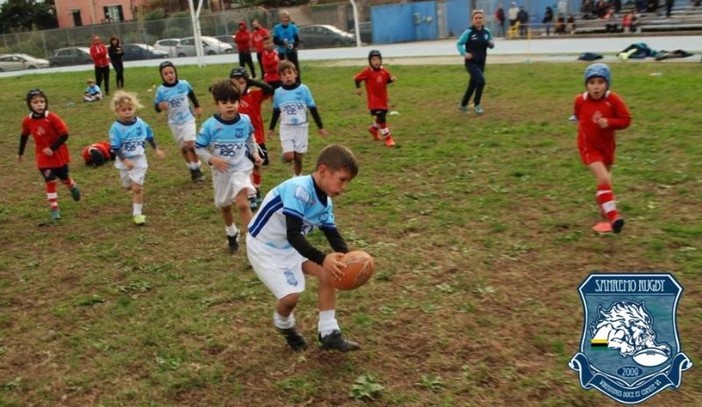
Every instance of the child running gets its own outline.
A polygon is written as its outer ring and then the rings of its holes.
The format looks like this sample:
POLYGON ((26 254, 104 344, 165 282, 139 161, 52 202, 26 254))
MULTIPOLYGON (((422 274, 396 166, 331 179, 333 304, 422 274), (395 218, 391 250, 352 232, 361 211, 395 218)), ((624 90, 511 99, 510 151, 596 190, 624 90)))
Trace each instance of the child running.
POLYGON ((582 162, 587 166, 596 179, 597 187, 595 197, 601 213, 607 222, 597 224, 592 229, 599 233, 605 233, 610 232, 619 233, 624 225, 624 220, 617 209, 613 192, 611 171, 615 156, 615 130, 627 129, 631 122, 631 115, 628 108, 620 96, 610 90, 611 80, 610 68, 605 64, 597 63, 587 66, 584 76, 586 91, 576 96, 574 103, 574 115, 578 123, 578 146, 582 162))
MULTIPOLYGON (((239 104, 239 113, 248 115, 254 128, 254 137, 257 144, 259 153, 263 161, 262 165, 265 166, 269 164, 267 148, 265 144, 265 131, 261 111, 261 106, 264 101, 272 96, 274 90, 270 85, 250 79, 246 69, 239 67, 231 70, 230 75, 230 79, 239 89, 241 96, 239 104)), ((249 197, 251 209, 256 209, 261 201, 260 187, 262 182, 261 165, 255 165, 254 166, 252 176, 253 184, 256 190, 255 195, 249 197)))
POLYGON ((236 253, 239 248, 238 238, 239 232, 234 222, 231 204, 235 204, 244 225, 248 224, 253 215, 248 200, 250 194, 256 193, 251 181, 252 164, 260 165, 263 161, 259 155, 254 138, 254 128, 249 117, 238 112, 240 104, 240 91, 229 79, 216 83, 212 88, 212 93, 216 106, 217 113, 203 123, 195 143, 197 155, 212 167, 212 174, 215 204, 221 211, 224 220, 229 249, 230 253, 236 253), (246 154, 251 154, 253 161, 248 158, 246 154))
POLYGON ((386 118, 388 111, 388 104, 387 85, 397 80, 396 77, 384 68, 382 64, 382 56, 379 50, 370 50, 368 57, 369 66, 354 76, 354 80, 357 94, 361 96, 362 92, 360 85, 364 81, 367 95, 367 104, 371 115, 375 117, 373 124, 367 129, 376 141, 383 139, 387 147, 394 147, 395 143, 393 139, 389 128, 387 124, 386 118))
POLYGON ((263 80, 275 89, 281 86, 282 84, 279 73, 279 65, 280 61, 278 53, 275 49, 275 45, 271 37, 265 37, 263 40, 264 49, 261 58, 261 63, 263 71, 263 80))
POLYGON ((32 89, 27 94, 25 100, 31 113, 23 119, 18 154, 18 162, 22 162, 27 142, 30 135, 34 138, 35 150, 35 156, 36 164, 45 182, 46 195, 50 207, 52 220, 57 220, 61 218, 56 188, 57 178, 68 188, 74 201, 80 201, 81 195, 76 183, 69 174, 70 155, 66 145, 68 137, 68 128, 62 119, 56 114, 48 110, 48 100, 44 92, 39 89, 32 89))
POLYGON ((332 198, 339 196, 358 173, 358 163, 352 152, 342 145, 333 144, 324 148, 319 154, 314 172, 309 176, 291 178, 278 185, 267 194, 260 209, 249 224, 246 242, 248 259, 258 277, 277 299, 273 319, 274 325, 285 338, 289 346, 297 352, 306 349, 307 341, 297 330, 293 312, 305 287, 305 274, 316 277, 319 281, 318 292, 318 345, 325 350, 352 351, 360 349, 359 344, 343 339, 335 314, 336 290, 331 283, 332 278, 341 278, 345 265, 340 258, 350 249, 336 227, 332 198), (305 236, 316 227, 323 232, 333 251, 326 254, 313 246, 305 236))
POLYGON ((140 118, 136 116, 136 111, 143 107, 138 100, 136 94, 122 91, 116 91, 111 103, 117 118, 109 130, 110 146, 116 157, 115 166, 120 172, 120 178, 122 185, 127 191, 131 191, 133 199, 133 222, 139 226, 144 226, 147 217, 143 215, 144 194, 143 189, 148 164, 145 149, 146 141, 150 144, 159 158, 165 158, 165 153, 157 147, 151 127, 140 118))
POLYGON ((302 159, 308 148, 308 123, 307 112, 308 108, 314 119, 321 137, 326 137, 328 133, 323 124, 310 90, 307 86, 297 81, 297 70, 292 62, 286 60, 280 62, 279 72, 283 86, 275 90, 273 101, 273 113, 269 128, 269 137, 273 137, 276 124, 280 117, 281 123, 279 132, 282 148, 282 157, 285 163, 293 162, 293 176, 299 176, 302 172, 302 159))
POLYGON ((163 83, 157 89, 154 103, 156 112, 167 111, 168 115, 168 123, 174 138, 181 150, 182 155, 191 174, 191 181, 200 182, 204 181, 204 175, 201 170, 201 164, 194 150, 194 142, 197 130, 194 114, 199 117, 202 111, 192 87, 186 80, 178 79, 177 70, 173 63, 167 60, 159 65, 159 70, 163 83), (193 112, 191 110, 188 98, 193 105, 193 112))

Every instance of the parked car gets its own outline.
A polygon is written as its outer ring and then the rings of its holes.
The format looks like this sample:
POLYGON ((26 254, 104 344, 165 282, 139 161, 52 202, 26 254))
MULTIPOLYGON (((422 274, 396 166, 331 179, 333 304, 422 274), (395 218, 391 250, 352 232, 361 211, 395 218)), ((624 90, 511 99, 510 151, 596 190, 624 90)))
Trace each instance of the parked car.
POLYGON ((26 54, 5 54, 0 56, 0 72, 30 69, 46 68, 49 67, 49 60, 37 58, 26 54))
POLYGON ((49 63, 51 67, 87 64, 92 64, 93 62, 90 53, 89 48, 85 47, 67 47, 54 50, 53 56, 49 57, 49 63))
MULTIPOLYGON (((360 32, 360 38, 362 43, 367 44, 372 43, 372 26, 370 20, 365 22, 359 22, 360 32)), ((355 37, 355 30, 352 28, 349 32, 355 37)))
POLYGON ((126 44, 122 46, 124 51, 123 60, 126 61, 152 59, 167 58, 169 55, 169 53, 165 51, 156 49, 148 44, 134 43, 136 44, 126 44))
POLYGON ((235 40, 235 35, 220 35, 213 37, 224 43, 231 45, 235 53, 237 50, 237 46, 235 40))
POLYGON ((158 50, 164 51, 168 53, 169 57, 177 57, 177 47, 180 43, 181 40, 178 38, 169 38, 167 39, 163 39, 156 41, 153 47, 158 50))
POLYGON ((355 45, 355 37, 350 33, 343 31, 332 25, 311 25, 309 26, 303 26, 298 28, 300 41, 299 48, 312 48, 331 47, 350 46, 355 45))
MULTIPOLYGON (((213 37, 205 36, 201 36, 203 47, 203 51, 205 55, 226 54, 234 52, 234 48, 230 45, 219 40, 213 37)), ((188 37, 180 40, 180 42, 176 48, 176 53, 178 57, 189 56, 196 56, 194 37, 188 37)))

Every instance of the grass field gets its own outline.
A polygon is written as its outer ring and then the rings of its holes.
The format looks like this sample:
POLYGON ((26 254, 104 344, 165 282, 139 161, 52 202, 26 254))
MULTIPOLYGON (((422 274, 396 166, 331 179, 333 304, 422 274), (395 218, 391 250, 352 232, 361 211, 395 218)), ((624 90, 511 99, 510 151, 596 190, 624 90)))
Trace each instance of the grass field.
MULTIPOLYGON (((367 286, 339 295, 337 315, 346 336, 360 342, 364 350, 350 354, 326 353, 315 349, 293 354, 272 328, 272 297, 247 265, 245 253, 229 256, 221 217, 212 203, 211 183, 193 185, 163 117, 146 108, 141 116, 155 128, 157 141, 169 156, 161 161, 149 152, 150 167, 145 188, 147 227, 137 228, 131 223, 131 199, 119 186, 117 170, 110 165, 95 169, 84 167, 79 155, 83 146, 105 138, 114 117, 106 102, 85 105, 79 101, 88 72, 0 78, 2 122, 0 173, 0 375, 0 406, 607 406, 616 404, 595 390, 584 391, 567 363, 579 347, 584 315, 576 288, 590 272, 671 272, 685 288, 677 315, 682 348, 695 364, 702 360, 702 229, 700 203, 702 196, 699 90, 702 77, 699 64, 614 63, 613 88, 624 96, 634 116, 632 127, 620 133, 614 187, 627 224, 620 236, 595 236, 590 229, 599 216, 594 201, 594 180, 578 160, 574 126, 567 121, 575 94, 583 91, 583 63, 488 65, 483 117, 457 111, 467 78, 462 66, 388 66, 399 79, 390 89, 393 107, 389 122, 400 148, 390 150, 370 139, 365 99, 354 94, 352 76, 365 62, 356 67, 303 66, 303 78, 314 94, 330 136, 325 141, 311 131, 311 151, 305 162, 306 174, 323 144, 336 141, 352 147, 361 162, 361 172, 345 194, 335 200, 338 225, 352 247, 368 251, 377 258, 377 274, 367 286), (41 86, 49 95, 49 106, 70 125, 71 171, 84 193, 78 204, 59 186, 63 219, 53 226, 37 227, 49 217, 42 180, 34 166, 31 141, 23 165, 17 165, 16 154, 27 89, 41 86)), ((663 391, 645 404, 653 406, 702 406, 702 379, 698 365, 684 374, 681 389, 663 391)), ((205 91, 215 78, 227 76, 229 66, 181 67, 178 74, 192 83, 209 117, 214 107, 205 91)), ((159 79, 156 68, 126 68, 126 84, 149 106, 159 79)), ((316 336, 315 284, 312 280, 296 312, 299 327, 310 341, 316 336)), ((279 162, 279 141, 271 139, 272 164, 264 173, 264 191, 288 177, 291 170, 279 162)), ((325 248, 323 238, 316 232, 310 239, 325 248)))

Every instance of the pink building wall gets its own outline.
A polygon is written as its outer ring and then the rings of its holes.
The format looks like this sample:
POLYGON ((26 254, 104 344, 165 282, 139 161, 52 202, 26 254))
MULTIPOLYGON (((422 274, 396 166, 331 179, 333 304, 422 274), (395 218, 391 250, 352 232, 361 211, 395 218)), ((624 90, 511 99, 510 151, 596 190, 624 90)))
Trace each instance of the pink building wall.
POLYGON ((137 7, 142 7, 146 4, 148 0, 55 0, 55 5, 59 28, 75 27, 80 25, 85 26, 104 23, 111 21, 127 21, 135 19, 134 13, 137 7), (111 15, 108 21, 106 13, 111 15))

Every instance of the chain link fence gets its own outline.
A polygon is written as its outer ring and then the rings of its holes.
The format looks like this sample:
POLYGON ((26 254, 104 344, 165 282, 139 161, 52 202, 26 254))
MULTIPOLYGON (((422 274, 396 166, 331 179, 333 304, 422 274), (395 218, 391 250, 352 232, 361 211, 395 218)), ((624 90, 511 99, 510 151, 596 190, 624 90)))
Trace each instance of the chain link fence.
MULTIPOLYGON (((188 37, 193 35, 190 16, 169 18, 160 20, 137 20, 133 21, 40 31, 22 32, 0 35, 0 54, 9 53, 24 53, 38 57, 50 57, 55 49, 72 46, 90 46, 92 35, 99 35, 106 44, 112 35, 118 36, 123 44, 136 43, 154 44, 158 39, 188 37)), ((277 20, 277 10, 268 10, 261 8, 232 10, 200 16, 201 34, 211 36, 230 34, 236 30, 238 23, 242 20, 250 21, 257 18, 264 27, 272 27, 277 20)))

